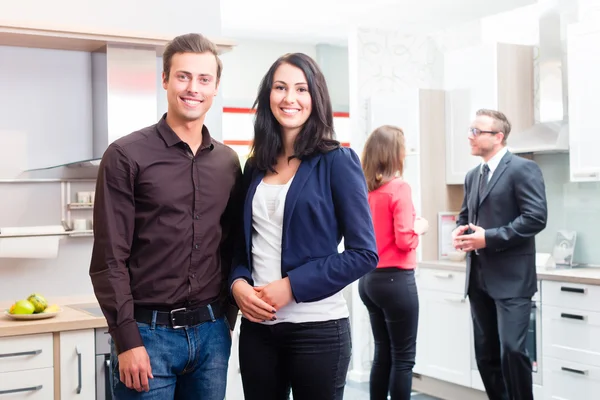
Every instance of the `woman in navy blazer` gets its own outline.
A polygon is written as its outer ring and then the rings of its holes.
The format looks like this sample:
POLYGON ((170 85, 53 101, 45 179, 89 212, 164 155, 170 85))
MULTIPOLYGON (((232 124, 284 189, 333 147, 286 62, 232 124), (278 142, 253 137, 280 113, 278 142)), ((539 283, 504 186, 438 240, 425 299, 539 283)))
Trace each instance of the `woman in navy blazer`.
POLYGON ((341 290, 377 266, 378 258, 373 226, 367 196, 367 189, 359 158, 353 150, 341 147, 333 138, 333 114, 325 78, 314 60, 302 53, 286 54, 275 62, 262 80, 256 102, 255 136, 251 156, 244 167, 245 199, 243 218, 243 239, 239 241, 236 258, 230 281, 232 294, 243 315, 240 337, 240 364, 245 400, 287 400, 291 389, 295 400, 342 400, 351 353, 351 341, 347 306, 341 290), (343 237, 345 250, 339 254, 338 247, 343 237))

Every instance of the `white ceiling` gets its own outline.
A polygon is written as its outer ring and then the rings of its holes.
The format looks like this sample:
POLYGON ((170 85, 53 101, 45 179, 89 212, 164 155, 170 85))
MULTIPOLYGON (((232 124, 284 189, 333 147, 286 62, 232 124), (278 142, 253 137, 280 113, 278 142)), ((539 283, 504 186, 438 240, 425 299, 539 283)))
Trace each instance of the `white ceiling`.
POLYGON ((536 3, 536 0, 355 0, 304 0, 300 1, 270 0, 221 0, 222 36, 240 39, 255 39, 290 42, 347 44, 348 33, 356 26, 375 27, 405 31, 407 33, 432 32, 465 22, 536 3))

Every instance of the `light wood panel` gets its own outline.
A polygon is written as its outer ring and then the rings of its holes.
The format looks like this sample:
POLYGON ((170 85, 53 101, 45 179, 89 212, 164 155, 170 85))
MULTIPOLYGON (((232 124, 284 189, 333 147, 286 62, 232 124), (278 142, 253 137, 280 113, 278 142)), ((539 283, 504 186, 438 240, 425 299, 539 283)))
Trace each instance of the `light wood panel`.
MULTIPOLYGON (((0 45, 52 49, 83 51, 93 52, 102 51, 107 44, 116 44, 132 46, 138 46, 155 48, 158 56, 162 55, 165 45, 172 39, 149 34, 142 35, 131 32, 114 31, 110 32, 90 31, 83 28, 79 29, 65 29, 61 27, 51 27, 19 26, 0 23, 0 45)), ((230 51, 235 45, 234 41, 221 38, 210 38, 218 47, 221 54, 230 51)))
POLYGON ((445 100, 445 92, 440 90, 420 90, 420 141, 421 155, 420 159, 421 179, 421 194, 422 216, 429 221, 429 231, 422 238, 422 261, 438 260, 438 236, 437 217, 439 212, 448 211, 459 211, 463 200, 464 190, 462 185, 447 185, 445 172, 446 166, 445 100))

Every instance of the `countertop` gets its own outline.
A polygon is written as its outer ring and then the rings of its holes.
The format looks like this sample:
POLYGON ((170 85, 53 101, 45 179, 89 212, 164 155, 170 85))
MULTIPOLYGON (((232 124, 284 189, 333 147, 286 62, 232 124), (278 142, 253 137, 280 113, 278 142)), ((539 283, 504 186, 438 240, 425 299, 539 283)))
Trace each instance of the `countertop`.
MULTIPOLYGON (((558 281, 570 283, 596 285, 600 285, 600 268, 596 267, 580 267, 569 269, 559 269, 552 267, 537 266, 537 274, 538 280, 543 280, 558 281)), ((460 272, 466 270, 466 262, 441 261, 423 261, 418 264, 420 268, 447 270, 460 272)))
POLYGON ((62 312, 55 317, 39 320, 26 321, 14 320, 4 314, 4 310, 9 309, 13 302, 0 302, 0 337, 33 334, 47 333, 74 330, 101 328, 108 327, 104 317, 99 317, 87 312, 78 309, 78 305, 87 305, 97 303, 94 296, 75 296, 73 297, 47 298, 49 304, 57 304, 62 308, 62 312))

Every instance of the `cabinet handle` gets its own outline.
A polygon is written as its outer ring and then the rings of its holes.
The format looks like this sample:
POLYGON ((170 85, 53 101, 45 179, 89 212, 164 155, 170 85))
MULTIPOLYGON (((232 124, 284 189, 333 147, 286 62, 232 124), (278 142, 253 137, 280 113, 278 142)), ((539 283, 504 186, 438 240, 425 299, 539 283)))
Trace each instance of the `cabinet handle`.
POLYGON ((40 349, 38 350, 28 351, 24 352, 10 353, 0 354, 0 358, 16 357, 34 355, 38 355, 42 353, 42 350, 40 349))
POLYGON ((76 346, 76 350, 78 361, 78 385, 76 389, 76 393, 80 395, 82 388, 82 357, 81 352, 79 346, 76 346))
POLYGON ((586 294, 586 289, 584 288, 577 288, 573 287, 561 286, 561 291, 564 292, 575 293, 582 294, 586 294))
POLYGON ((580 178, 597 178, 598 176, 598 172, 574 172, 573 175, 573 177, 580 178))
POLYGON ((445 298, 446 301, 456 303, 465 303, 465 298, 445 298))
POLYGON ((445 279, 449 279, 453 277, 454 276, 450 273, 437 273, 436 272, 435 277, 445 279))
POLYGON ((38 386, 23 388, 16 389, 4 390, 0 391, 0 395, 9 394, 11 394, 23 392, 37 391, 42 389, 44 385, 40 385, 38 386))
POLYGON ((563 318, 577 320, 583 321, 587 318, 585 316, 581 315, 572 314, 566 313, 561 313, 561 317, 563 318))
POLYGON ((561 367, 562 372, 563 371, 581 375, 587 375, 589 371, 585 370, 581 370, 565 367, 561 367))

